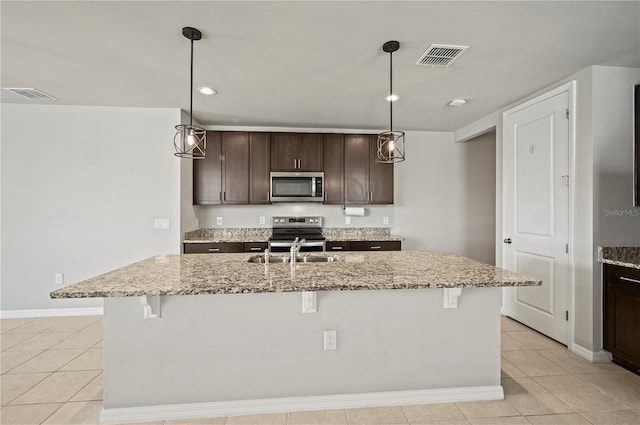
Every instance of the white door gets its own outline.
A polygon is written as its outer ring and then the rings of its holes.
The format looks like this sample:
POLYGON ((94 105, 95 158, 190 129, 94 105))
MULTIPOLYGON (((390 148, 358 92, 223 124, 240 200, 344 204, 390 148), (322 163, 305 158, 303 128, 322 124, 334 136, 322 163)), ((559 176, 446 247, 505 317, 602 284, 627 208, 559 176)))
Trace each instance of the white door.
POLYGON ((505 113, 503 126, 503 203, 504 221, 503 268, 542 279, 542 287, 507 288, 504 292, 504 308, 507 315, 566 345, 568 341, 568 322, 570 275, 568 250, 569 234, 569 92, 565 91, 552 96, 544 96, 522 108, 515 108, 505 113))

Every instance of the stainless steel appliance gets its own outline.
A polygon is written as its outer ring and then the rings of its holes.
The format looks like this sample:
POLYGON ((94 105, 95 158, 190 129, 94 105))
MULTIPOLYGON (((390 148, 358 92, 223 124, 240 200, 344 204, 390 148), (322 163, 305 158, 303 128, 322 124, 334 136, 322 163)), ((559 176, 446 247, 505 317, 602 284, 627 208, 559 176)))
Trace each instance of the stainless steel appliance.
POLYGON ((324 172, 270 172, 271 186, 270 184, 271 202, 324 202, 324 172))
POLYGON ((315 216, 311 217, 281 217, 273 217, 272 222, 273 230, 272 235, 268 242, 268 247, 271 252, 289 252, 290 249, 296 238, 301 239, 305 239, 300 248, 300 252, 325 251, 325 239, 322 233, 323 218, 315 216))

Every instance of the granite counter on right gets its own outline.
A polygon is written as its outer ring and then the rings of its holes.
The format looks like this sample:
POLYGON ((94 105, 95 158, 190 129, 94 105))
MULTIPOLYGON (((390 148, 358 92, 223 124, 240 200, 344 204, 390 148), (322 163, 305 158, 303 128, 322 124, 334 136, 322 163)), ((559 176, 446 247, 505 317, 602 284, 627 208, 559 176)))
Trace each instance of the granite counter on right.
POLYGON ((613 361, 618 364, 637 374, 640 374, 640 313, 640 260, 640 247, 600 247, 598 251, 599 261, 603 263, 603 299, 604 349, 612 353, 613 361))

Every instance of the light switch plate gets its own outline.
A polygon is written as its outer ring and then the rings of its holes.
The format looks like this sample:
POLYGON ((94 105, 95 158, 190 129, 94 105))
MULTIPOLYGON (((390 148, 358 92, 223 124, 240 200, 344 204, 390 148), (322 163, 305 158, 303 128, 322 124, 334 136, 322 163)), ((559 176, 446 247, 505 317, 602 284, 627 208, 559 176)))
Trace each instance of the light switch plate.
POLYGON ((54 280, 56 285, 63 285, 64 281, 64 277, 63 273, 56 273, 55 276, 55 280, 54 280))
POLYGON ((168 219, 155 219, 154 222, 154 228, 157 229, 164 230, 168 230, 170 227, 170 220, 168 219))
POLYGON ((351 225, 351 218, 350 216, 346 216, 345 219, 345 224, 349 225, 350 223, 351 225))
POLYGON ((389 218, 388 216, 384 216, 383 219, 383 225, 389 225, 389 218))

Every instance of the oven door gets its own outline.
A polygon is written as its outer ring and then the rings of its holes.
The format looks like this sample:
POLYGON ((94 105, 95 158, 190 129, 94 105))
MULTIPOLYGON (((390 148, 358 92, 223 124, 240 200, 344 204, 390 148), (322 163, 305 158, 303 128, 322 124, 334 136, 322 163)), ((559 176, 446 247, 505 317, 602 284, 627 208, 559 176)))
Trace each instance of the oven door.
POLYGON ((301 172, 271 172, 271 184, 270 188, 271 194, 271 202, 324 202, 323 173, 301 172))
MULTIPOLYGON (((300 252, 321 252, 325 251, 325 240, 310 240, 306 241, 301 245, 300 252)), ((289 252, 294 241, 286 240, 270 240, 268 244, 269 250, 271 252, 289 252)))

